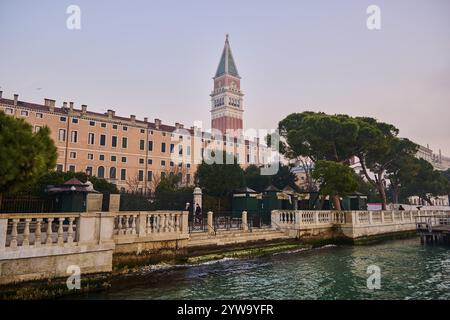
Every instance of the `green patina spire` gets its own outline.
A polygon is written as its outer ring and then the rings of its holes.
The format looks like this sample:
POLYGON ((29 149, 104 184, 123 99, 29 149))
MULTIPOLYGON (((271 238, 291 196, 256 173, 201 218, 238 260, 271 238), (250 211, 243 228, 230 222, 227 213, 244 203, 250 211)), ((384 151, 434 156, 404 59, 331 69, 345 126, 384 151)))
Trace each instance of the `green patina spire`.
POLYGON ((239 75, 232 54, 230 46, 228 39, 228 33, 226 36, 225 45, 223 51, 217 71, 215 77, 216 77, 220 76, 224 74, 228 74, 234 76, 239 77, 239 75))

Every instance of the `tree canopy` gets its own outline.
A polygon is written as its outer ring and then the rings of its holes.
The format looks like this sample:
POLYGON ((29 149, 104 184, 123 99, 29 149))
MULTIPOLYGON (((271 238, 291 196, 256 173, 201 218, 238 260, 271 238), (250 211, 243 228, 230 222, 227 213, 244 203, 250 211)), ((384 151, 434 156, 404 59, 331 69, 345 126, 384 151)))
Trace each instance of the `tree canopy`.
POLYGON ((7 115, 0 110, 0 194, 16 192, 25 186, 36 181, 41 176, 51 170, 56 166, 57 154, 57 150, 52 140, 49 135, 50 131, 48 127, 42 127, 37 133, 33 133, 31 125, 27 123, 22 119, 17 119, 7 115))
MULTIPOLYGON (((354 156, 359 159, 365 179, 377 190, 384 210, 387 202, 386 189, 386 179, 389 179, 394 196, 394 201, 398 200, 400 190, 417 168, 414 159, 418 146, 413 142, 405 138, 398 137, 399 130, 394 126, 369 117, 353 117, 346 115, 328 115, 323 112, 307 112, 291 114, 279 122, 280 144, 280 152, 289 159, 302 163, 309 160, 315 165, 320 161, 333 161, 344 166, 332 167, 330 164, 326 165, 327 170, 337 169, 339 167, 343 170, 354 156)), ((323 185, 325 177, 332 178, 329 174, 321 177, 323 185)), ((339 195, 336 189, 334 203, 339 195)), ((322 162, 321 174, 324 174, 324 166, 322 162)), ((309 173, 306 167, 304 172, 309 173)), ((331 182, 330 185, 338 186, 331 182)), ((314 166, 308 165, 309 169, 314 166)))
POLYGON ((339 195, 344 196, 355 191, 358 187, 358 183, 354 175, 354 171, 348 166, 338 162, 332 161, 318 160, 315 164, 312 174, 315 179, 319 182, 320 186, 319 192, 323 195, 328 195, 332 198, 334 207, 339 209, 340 207, 337 202, 339 199, 333 196, 339 195))
POLYGON ((449 181, 443 173, 439 171, 435 170, 431 164, 425 160, 421 159, 417 159, 417 165, 418 167, 416 172, 412 178, 408 180, 405 186, 405 191, 408 196, 414 195, 427 202, 431 205, 431 197, 440 196, 438 195, 448 194, 450 187, 449 181))
POLYGON ((399 130, 392 125, 380 122, 372 118, 362 117, 357 118, 359 124, 359 128, 355 146, 355 154, 359 159, 364 174, 367 180, 377 188, 381 198, 383 210, 385 210, 387 199, 385 190, 386 186, 385 177, 392 177, 396 193, 398 199, 398 189, 400 188, 399 179, 404 178, 410 168, 406 166, 417 151, 418 146, 411 141, 405 138, 401 138, 397 137, 399 130))
MULTIPOLYGON (((244 185, 244 171, 238 163, 236 158, 234 158, 234 162, 230 164, 225 163, 225 159, 222 164, 215 163, 209 164, 204 161, 198 166, 195 176, 195 178, 199 185, 208 195, 221 197, 228 195, 234 190, 244 185)), ((222 152, 222 157, 226 156, 224 152, 222 152)))

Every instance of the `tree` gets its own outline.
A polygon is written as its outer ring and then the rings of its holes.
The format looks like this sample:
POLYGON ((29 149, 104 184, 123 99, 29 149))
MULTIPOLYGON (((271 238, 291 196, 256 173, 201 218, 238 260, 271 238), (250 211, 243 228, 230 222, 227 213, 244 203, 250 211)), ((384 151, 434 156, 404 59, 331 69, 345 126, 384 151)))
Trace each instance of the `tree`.
MULTIPOLYGON (((357 120, 346 115, 328 115, 321 112, 317 113, 308 111, 309 112, 297 113, 291 114, 281 121, 279 123, 278 127, 280 135, 280 152, 289 159, 293 159, 298 160, 302 158, 314 163, 320 160, 333 161, 341 164, 347 162, 354 154, 354 148, 359 128, 359 125, 357 120)), ((339 194, 333 193, 332 197, 337 209, 340 210, 339 194)))
POLYGON ((257 166, 253 164, 247 167, 244 171, 244 177, 245 185, 250 188, 258 192, 261 192, 270 185, 271 179, 271 177, 267 175, 261 175, 261 169, 257 166))
POLYGON ((392 125, 378 121, 372 118, 362 117, 356 118, 359 125, 357 137, 354 146, 354 154, 359 158, 362 170, 366 178, 379 192, 382 204, 382 209, 386 210, 387 199, 385 190, 386 186, 385 175, 395 177, 398 173, 398 169, 401 164, 402 159, 404 159, 415 154, 418 146, 410 140, 403 138, 398 138, 398 129, 392 125), (369 175, 369 170, 373 175, 369 175))
POLYGON ((447 193, 449 202, 450 204, 450 168, 448 169, 442 173, 445 178, 447 179, 448 185, 447 193))
POLYGON ((404 187, 411 183, 414 178, 417 174, 420 168, 419 161, 417 158, 410 154, 402 154, 392 162, 386 175, 390 182, 389 186, 392 192, 392 197, 393 203, 399 203, 400 198, 402 195, 402 191, 404 187))
MULTIPOLYGON (((195 178, 199 185, 207 195, 221 198, 229 195, 236 189, 244 185, 244 172, 238 163, 235 157, 232 164, 225 164, 225 153, 223 152, 217 158, 221 156, 223 160, 222 164, 216 162, 209 164, 204 161, 198 166, 195 176, 195 178)), ((218 209, 220 212, 220 201, 219 199, 218 209)))
POLYGON ((0 111, 0 201, 2 194, 16 192, 27 185, 34 182, 41 176, 56 166, 57 154, 57 150, 52 140, 49 135, 50 131, 47 127, 43 127, 36 133, 32 133, 32 126, 27 123, 22 119, 17 119, 6 115, 4 112, 0 111))
POLYGON ((320 186, 319 193, 322 195, 329 195, 333 201, 333 205, 336 210, 340 210, 341 206, 335 202, 340 200, 336 195, 344 196, 356 190, 358 186, 357 180, 355 179, 354 172, 351 168, 344 164, 333 161, 318 160, 315 164, 315 167, 312 174, 315 179, 319 182, 320 186))
POLYGON ((163 177, 160 182, 157 186, 155 190, 156 193, 168 192, 172 192, 176 191, 178 186, 180 182, 180 180, 179 176, 172 174, 170 174, 163 177))
POLYGON ((368 202, 378 202, 380 201, 380 197, 377 189, 362 176, 361 175, 354 172, 354 178, 357 183, 357 187, 355 191, 367 196, 368 198, 368 202))
POLYGON ((407 196, 417 196, 431 205, 431 197, 436 196, 447 194, 450 188, 449 182, 445 175, 441 172, 433 169, 433 166, 427 161, 423 159, 418 159, 417 163, 419 167, 416 174, 411 180, 409 180, 405 187, 405 191, 407 196))
POLYGON ((276 174, 272 176, 270 176, 270 183, 279 189, 283 189, 284 187, 289 186, 295 190, 298 190, 298 187, 296 183, 298 179, 296 175, 291 172, 291 168, 288 166, 280 163, 279 168, 276 174))
POLYGON ((317 191, 316 183, 312 176, 312 172, 314 167, 314 163, 310 158, 302 157, 298 157, 297 162, 302 169, 305 174, 305 181, 303 185, 303 189, 305 189, 305 191, 317 191))

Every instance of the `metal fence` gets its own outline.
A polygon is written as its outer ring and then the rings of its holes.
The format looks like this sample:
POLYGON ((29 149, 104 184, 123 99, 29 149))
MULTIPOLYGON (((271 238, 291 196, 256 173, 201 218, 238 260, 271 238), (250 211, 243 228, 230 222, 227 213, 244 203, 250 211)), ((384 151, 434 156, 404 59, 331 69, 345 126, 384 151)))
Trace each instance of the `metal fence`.
POLYGON ((201 219, 193 219, 189 221, 189 233, 202 232, 207 232, 208 230, 208 225, 206 217, 201 219))
POLYGON ((0 203, 0 213, 47 213, 58 212, 60 209, 60 205, 57 198, 49 197, 42 197, 27 195, 6 195, 1 198, 0 203))

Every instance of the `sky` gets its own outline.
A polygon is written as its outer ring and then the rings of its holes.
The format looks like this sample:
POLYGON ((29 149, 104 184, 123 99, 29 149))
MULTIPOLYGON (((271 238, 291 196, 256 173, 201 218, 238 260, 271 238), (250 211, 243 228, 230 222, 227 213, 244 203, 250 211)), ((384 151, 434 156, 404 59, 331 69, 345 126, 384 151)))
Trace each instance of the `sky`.
POLYGON ((204 130, 210 125, 210 95, 215 74, 227 32, 240 76, 244 99, 244 128, 275 129, 279 121, 292 112, 316 111, 374 117, 397 126, 402 136, 450 156, 450 1, 446 0, 351 0, 334 1, 194 0, 129 1, 83 0, 0 0, 0 88, 7 99, 19 93, 19 100, 42 103, 44 98, 54 98, 59 106, 64 101, 74 101, 77 108, 86 103, 89 110, 100 112, 113 108, 121 116, 135 115, 139 118, 160 119, 168 125, 179 121, 189 128, 196 121, 203 121, 204 130), (68 5, 78 5, 81 10, 81 30, 71 30, 66 27, 68 5), (369 30, 366 25, 368 6, 373 4, 381 9, 381 30, 369 30))

